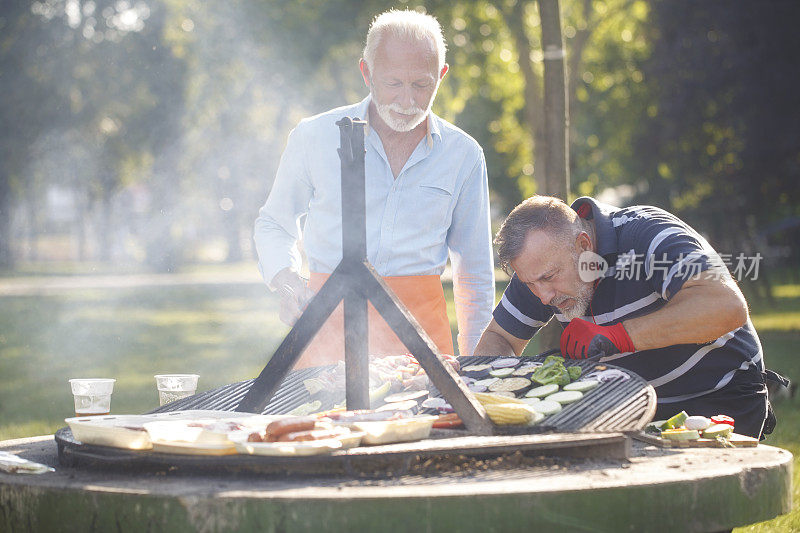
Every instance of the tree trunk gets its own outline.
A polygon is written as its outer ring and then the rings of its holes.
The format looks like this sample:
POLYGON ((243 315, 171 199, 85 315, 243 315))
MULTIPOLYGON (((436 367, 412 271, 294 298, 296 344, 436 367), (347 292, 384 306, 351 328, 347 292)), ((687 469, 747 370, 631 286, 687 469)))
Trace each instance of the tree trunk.
POLYGON ((98 231, 99 248, 98 253, 98 259, 103 262, 109 262, 111 259, 111 208, 111 195, 104 191, 100 199, 100 221, 98 231))
POLYGON ((567 139, 568 123, 567 94, 565 72, 565 55, 560 24, 559 0, 539 0, 539 5, 542 30, 542 40, 544 60, 544 102, 545 124, 545 165, 547 193, 567 201, 569 188, 568 149, 567 139))
POLYGON ((11 190, 8 176, 3 174, 0 178, 0 269, 9 270, 13 269, 14 264, 14 260, 11 243, 11 224, 12 220, 11 215, 11 208, 12 204, 11 197, 11 190))
POLYGON ((524 120, 533 142, 534 179, 539 193, 545 193, 546 187, 545 158, 544 154, 545 144, 545 129, 541 116, 543 104, 541 80, 534 69, 531 59, 532 46, 526 31, 525 10, 527 2, 515 2, 512 12, 506 14, 506 22, 513 36, 519 57, 519 63, 525 82, 525 96, 523 112, 524 120))

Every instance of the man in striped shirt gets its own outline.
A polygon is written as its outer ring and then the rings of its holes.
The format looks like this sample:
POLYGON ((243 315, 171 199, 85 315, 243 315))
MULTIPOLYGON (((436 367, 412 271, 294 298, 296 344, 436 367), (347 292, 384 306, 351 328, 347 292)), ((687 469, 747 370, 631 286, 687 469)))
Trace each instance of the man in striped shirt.
POLYGON ((774 416, 767 422, 768 405, 762 349, 743 296, 719 256, 702 236, 674 215, 652 206, 617 208, 584 196, 569 206, 554 197, 533 196, 516 207, 506 219, 496 237, 500 265, 513 276, 476 348, 475 355, 519 355, 539 328, 554 316, 564 327, 560 344, 562 354, 575 360, 605 354, 600 360, 637 372, 655 388, 658 396, 657 418, 666 418, 683 410, 692 415, 726 414, 735 418, 736 433, 758 437, 773 430, 774 416))

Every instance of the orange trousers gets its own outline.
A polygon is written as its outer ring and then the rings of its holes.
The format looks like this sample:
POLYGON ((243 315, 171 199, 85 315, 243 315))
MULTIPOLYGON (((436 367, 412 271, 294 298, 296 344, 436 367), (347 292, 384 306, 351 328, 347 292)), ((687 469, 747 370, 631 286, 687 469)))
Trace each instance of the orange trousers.
MULTIPOLYGON (((384 277, 383 279, 416 319, 433 341, 441 354, 454 354, 452 338, 442 285, 438 275, 424 275, 422 276, 404 276, 384 277)), ((340 303, 313 339, 295 366, 299 368, 330 364, 344 359, 343 304, 340 303)), ((393 355, 409 353, 409 351, 370 303, 368 307, 369 333, 369 355, 393 355)), ((329 274, 310 273, 309 289, 317 292, 328 278, 329 274)))

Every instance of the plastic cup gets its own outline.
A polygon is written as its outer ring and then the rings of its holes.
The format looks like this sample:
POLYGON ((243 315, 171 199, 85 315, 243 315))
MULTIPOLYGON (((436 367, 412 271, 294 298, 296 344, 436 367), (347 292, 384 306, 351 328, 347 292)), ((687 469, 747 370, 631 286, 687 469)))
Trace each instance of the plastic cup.
POLYGON ((93 416, 106 415, 110 413, 111 396, 113 391, 113 387, 116 380, 109 378, 78 378, 69 380, 74 400, 75 416, 93 416))
POLYGON ((159 397, 160 406, 171 402, 194 395, 196 390, 199 377, 197 374, 161 374, 155 376, 159 397))

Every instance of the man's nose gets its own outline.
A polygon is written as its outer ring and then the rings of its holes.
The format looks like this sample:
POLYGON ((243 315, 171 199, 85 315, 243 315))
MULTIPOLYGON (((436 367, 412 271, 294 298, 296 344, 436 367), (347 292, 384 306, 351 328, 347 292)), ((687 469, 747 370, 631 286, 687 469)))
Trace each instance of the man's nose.
POLYGON ((400 98, 400 105, 407 109, 415 106, 414 95, 413 89, 409 86, 404 86, 401 91, 400 98))
POLYGON ((537 295, 542 302, 547 305, 550 305, 550 302, 555 298, 557 294, 555 290, 550 287, 545 285, 546 286, 541 286, 537 288, 537 295))

